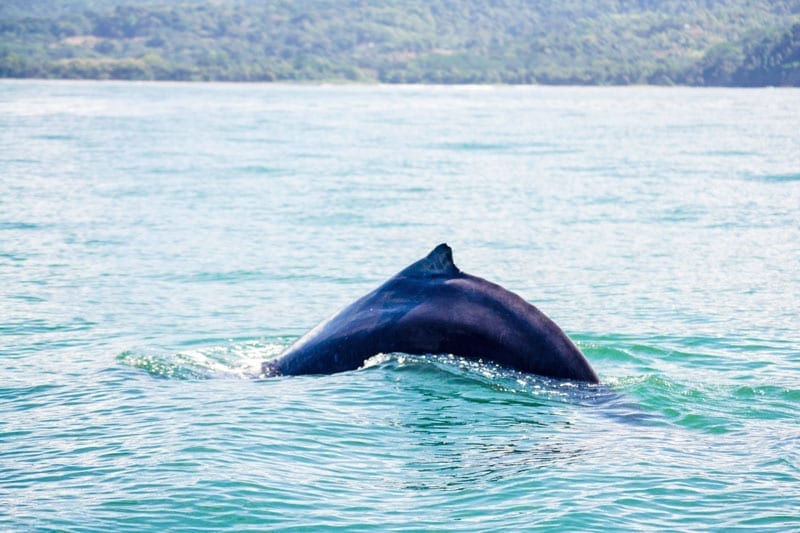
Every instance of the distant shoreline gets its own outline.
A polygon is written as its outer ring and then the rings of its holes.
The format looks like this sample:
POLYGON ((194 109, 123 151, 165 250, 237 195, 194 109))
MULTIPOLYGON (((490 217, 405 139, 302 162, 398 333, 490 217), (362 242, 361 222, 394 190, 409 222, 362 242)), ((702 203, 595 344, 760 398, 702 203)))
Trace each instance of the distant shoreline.
POLYGON ((330 87, 367 88, 372 87, 399 88, 403 87, 460 88, 490 89, 495 88, 612 88, 650 89, 652 88, 669 89, 750 89, 755 90, 764 89, 785 90, 800 89, 800 86, 788 85, 765 85, 759 86, 725 85, 651 84, 642 83, 620 84, 559 84, 531 83, 525 84, 513 83, 396 83, 375 81, 305 80, 251 81, 216 80, 174 80, 162 79, 154 80, 94 78, 15 77, 0 77, 0 83, 34 81, 80 83, 90 82, 111 83, 126 83, 154 85, 219 85, 308 87, 330 87))
POLYGON ((274 0, 268 3, 203 0, 176 4, 165 0, 8 0, 0 6, 0 78, 265 83, 363 83, 445 85, 650 86, 733 87, 800 86, 800 0, 736 0, 710 5, 682 0, 664 4, 656 2, 620 3, 592 0, 573 3, 532 3, 522 0, 497 3, 486 0, 407 0, 401 4, 389 3, 274 0))

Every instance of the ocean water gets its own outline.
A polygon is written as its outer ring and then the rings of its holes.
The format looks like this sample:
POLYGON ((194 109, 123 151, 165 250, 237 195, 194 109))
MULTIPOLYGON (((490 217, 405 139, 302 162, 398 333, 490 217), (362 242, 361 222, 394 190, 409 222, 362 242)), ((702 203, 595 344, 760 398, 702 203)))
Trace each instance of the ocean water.
POLYGON ((0 529, 13 531, 516 530, 800 529, 800 90, 768 89, 315 86, 0 81, 0 529), (458 267, 514 290, 548 314, 575 340, 602 379, 601 386, 551 381, 448 355, 379 354, 360 370, 333 375, 267 379, 258 377, 260 361, 276 356, 307 330, 442 242, 451 244, 458 267))

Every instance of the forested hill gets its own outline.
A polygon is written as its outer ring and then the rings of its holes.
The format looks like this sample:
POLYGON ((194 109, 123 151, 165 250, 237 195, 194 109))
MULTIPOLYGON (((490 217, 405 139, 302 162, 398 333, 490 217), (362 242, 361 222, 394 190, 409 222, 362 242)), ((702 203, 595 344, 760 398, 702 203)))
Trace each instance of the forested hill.
POLYGON ((1 0, 0 5, 0 77, 268 81, 374 81, 397 83, 682 84, 693 85, 800 85, 800 0, 249 0, 1 0))

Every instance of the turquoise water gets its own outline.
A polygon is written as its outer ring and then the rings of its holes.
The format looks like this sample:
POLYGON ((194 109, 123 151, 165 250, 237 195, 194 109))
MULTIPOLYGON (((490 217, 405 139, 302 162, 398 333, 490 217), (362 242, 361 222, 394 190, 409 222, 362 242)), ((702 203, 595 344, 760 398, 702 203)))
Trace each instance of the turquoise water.
POLYGON ((800 127, 800 91, 631 88, 356 87, 7 81, 0 83, 0 530, 120 531, 309 529, 422 530, 800 528, 800 127), (361 370, 329 376, 258 379, 259 362, 278 354, 309 328, 441 243, 449 242, 461 269, 503 284, 544 310, 576 341, 604 382, 600 387, 550 381, 452 357, 391 354, 375 357, 361 370))

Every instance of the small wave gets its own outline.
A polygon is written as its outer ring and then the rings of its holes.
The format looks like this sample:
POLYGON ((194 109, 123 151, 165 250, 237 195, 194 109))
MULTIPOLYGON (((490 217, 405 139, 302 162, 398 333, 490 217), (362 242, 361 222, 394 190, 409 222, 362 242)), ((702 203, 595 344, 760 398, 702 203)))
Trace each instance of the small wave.
MULTIPOLYGON (((27 335, 43 333, 66 332, 78 332, 90 330, 97 325, 97 323, 81 317, 75 317, 68 321, 59 323, 40 318, 21 317, 8 319, 0 325, 0 334, 5 335, 27 335)), ((30 301, 43 301, 39 298, 33 297, 29 297, 25 295, 15 295, 14 297, 18 299, 30 301)))
POLYGON ((76 139, 76 136, 71 134, 56 134, 46 133, 32 136, 33 139, 42 140, 72 140, 76 139))
POLYGON ((278 175, 286 172, 285 170, 277 167, 273 167, 264 165, 246 165, 239 167, 235 170, 237 174, 240 173, 246 174, 263 175, 278 175))
POLYGON ((506 143, 493 143, 471 142, 462 142, 460 143, 443 143, 439 146, 444 149, 459 151, 505 151, 511 148, 511 145, 506 143))
POLYGON ((258 341, 230 342, 224 345, 203 346, 198 348, 175 352, 149 348, 138 349, 125 351, 117 356, 117 361, 122 364, 145 371, 155 377, 186 380, 219 378, 250 379, 259 378, 261 371, 261 364, 264 360, 273 358, 286 348, 287 342, 275 341, 258 341))
POLYGON ((242 270, 218 271, 203 271, 191 273, 165 273, 155 277, 158 279, 162 279, 167 281, 185 283, 217 283, 232 284, 251 281, 262 281, 267 278, 267 274, 259 270, 242 270))
POLYGON ((771 183, 794 182, 800 181, 800 171, 795 173, 775 174, 762 175, 758 176, 753 176, 752 180, 761 181, 771 183))
POLYGON ((377 354, 366 361, 361 370, 376 368, 394 372, 412 371, 419 373, 431 372, 450 380, 462 381, 471 384, 478 384, 498 392, 534 396, 541 399, 571 402, 587 400, 593 401, 598 395, 605 393, 608 389, 602 386, 566 380, 560 380, 517 371, 487 360, 466 358, 450 354, 413 355, 401 353, 377 354))
POLYGON ((0 230, 36 230, 44 228, 40 224, 18 221, 4 221, 0 223, 0 230))
POLYGON ((794 419, 800 394, 796 389, 768 385, 754 386, 726 383, 682 380, 674 377, 654 374, 645 374, 609 380, 609 385, 624 395, 635 398, 639 406, 648 412, 657 413, 678 426, 713 434, 724 434, 742 429, 742 419, 738 414, 745 412, 761 420, 794 419))

